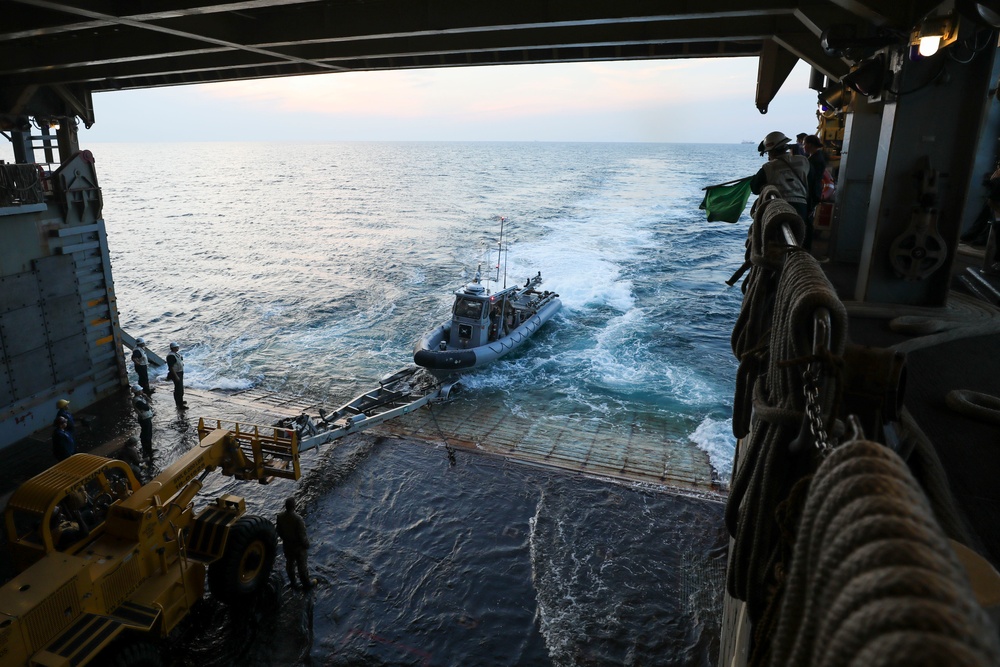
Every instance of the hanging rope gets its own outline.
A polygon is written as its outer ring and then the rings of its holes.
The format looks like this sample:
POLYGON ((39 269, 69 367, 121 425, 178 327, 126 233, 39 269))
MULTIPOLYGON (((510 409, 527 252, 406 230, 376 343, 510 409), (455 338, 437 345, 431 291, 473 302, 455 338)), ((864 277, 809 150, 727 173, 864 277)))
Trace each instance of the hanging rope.
POLYGON ((902 431, 905 435, 909 447, 905 447, 901 453, 911 472, 917 480, 931 507, 937 522, 945 532, 948 537, 981 552, 984 548, 975 532, 970 527, 959 510, 941 461, 932 443, 905 407, 901 412, 902 431))
MULTIPOLYGON (((727 583, 730 594, 747 602, 748 615, 756 630, 779 585, 778 574, 789 547, 782 542, 778 516, 779 505, 787 499, 794 483, 815 469, 818 453, 813 446, 792 454, 789 445, 799 436, 805 422, 804 370, 815 365, 821 376, 829 379, 818 397, 820 417, 834 413, 837 390, 837 365, 846 344, 846 311, 817 261, 806 252, 785 250, 786 256, 774 296, 769 330, 765 352, 758 356, 758 364, 768 366, 763 377, 743 376, 744 387, 750 387, 754 419, 741 445, 739 468, 735 472, 726 511, 727 527, 734 538, 727 583), (818 357, 813 355, 813 335, 816 313, 824 308, 830 313, 830 338, 827 353, 818 357)), ((751 319, 748 314, 744 334, 733 334, 742 341, 749 333, 751 319)), ((771 261, 763 251, 760 255, 761 265, 771 261)), ((768 204, 765 211, 781 204, 776 201, 768 204)), ((755 295, 765 305, 765 296, 755 295)), ((833 424, 825 423, 828 432, 833 424)), ((747 399, 738 395, 737 402, 747 399)))
POLYGON ((0 206, 6 206, 39 203, 44 201, 39 171, 35 164, 5 164, 0 167, 0 206))
POLYGON ((981 667, 1000 664, 1000 645, 986 615, 977 604, 961 567, 920 488, 903 461, 889 449, 872 442, 858 440, 836 447, 819 467, 809 485, 795 538, 794 552, 772 641, 756 653, 753 664, 837 667, 852 665, 964 665, 981 667))
POLYGON ((733 285, 749 267, 749 272, 742 286, 744 297, 739 315, 734 326, 731 343, 734 354, 740 362, 736 377, 736 393, 734 401, 733 432, 737 439, 746 436, 749 431, 753 384, 760 373, 766 357, 767 333, 771 325, 772 303, 784 257, 789 248, 782 226, 790 228, 798 244, 804 237, 804 223, 792 207, 784 199, 777 198, 777 188, 766 186, 752 208, 754 222, 749 226, 744 266, 727 282, 733 285))

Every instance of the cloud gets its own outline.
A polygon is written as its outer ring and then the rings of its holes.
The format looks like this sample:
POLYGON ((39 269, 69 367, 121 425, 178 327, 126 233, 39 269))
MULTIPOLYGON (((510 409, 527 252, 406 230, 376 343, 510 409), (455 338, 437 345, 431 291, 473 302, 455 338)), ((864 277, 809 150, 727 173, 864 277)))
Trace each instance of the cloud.
POLYGON ((94 96, 98 124, 80 136, 85 141, 272 141, 285 135, 292 141, 388 140, 473 141, 636 141, 732 143, 759 139, 774 128, 793 133, 815 128, 815 93, 807 88, 809 67, 799 63, 764 117, 754 107, 757 59, 729 58, 502 66, 347 73, 103 93, 94 96))
POLYGON ((528 117, 558 113, 587 113, 649 107, 694 100, 731 99, 752 96, 756 78, 756 59, 727 59, 700 61, 636 61, 608 63, 578 63, 344 73, 216 84, 203 87, 202 94, 217 100, 275 108, 286 113, 369 115, 380 117, 414 118, 424 116, 450 117, 471 114, 485 117, 508 116, 528 117))

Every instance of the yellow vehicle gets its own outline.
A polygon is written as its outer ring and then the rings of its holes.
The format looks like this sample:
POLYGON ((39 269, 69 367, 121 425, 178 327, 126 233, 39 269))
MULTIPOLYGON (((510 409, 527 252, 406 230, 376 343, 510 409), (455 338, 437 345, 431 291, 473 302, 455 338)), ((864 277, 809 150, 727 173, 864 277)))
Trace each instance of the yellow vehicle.
POLYGON ((281 428, 216 424, 210 431, 202 420, 199 424, 200 443, 146 485, 140 485, 127 464, 98 456, 77 453, 23 484, 11 497, 4 514, 5 529, 17 575, 0 589, 0 666, 43 665, 50 667, 91 664, 132 667, 160 665, 160 656, 152 641, 170 633, 204 594, 206 574, 212 597, 236 604, 254 595, 271 574, 277 543, 274 525, 263 517, 247 515, 243 497, 225 494, 196 513, 193 502, 210 472, 266 483, 275 477, 300 478, 297 433, 281 428))

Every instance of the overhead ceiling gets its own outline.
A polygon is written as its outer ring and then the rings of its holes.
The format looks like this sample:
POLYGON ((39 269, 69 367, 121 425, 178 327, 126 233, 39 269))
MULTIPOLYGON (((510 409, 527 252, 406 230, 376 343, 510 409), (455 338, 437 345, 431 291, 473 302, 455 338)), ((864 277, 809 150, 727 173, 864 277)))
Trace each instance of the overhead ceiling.
POLYGON ((937 4, 937 0, 503 0, 331 0, 302 2, 294 0, 3 0, 0 4, 0 120, 27 115, 78 115, 88 124, 93 121, 92 92, 333 72, 555 62, 754 56, 763 57, 757 102, 765 107, 796 61, 801 58, 828 77, 838 78, 848 71, 849 61, 827 55, 820 46, 820 32, 838 23, 908 30, 914 18, 937 4))

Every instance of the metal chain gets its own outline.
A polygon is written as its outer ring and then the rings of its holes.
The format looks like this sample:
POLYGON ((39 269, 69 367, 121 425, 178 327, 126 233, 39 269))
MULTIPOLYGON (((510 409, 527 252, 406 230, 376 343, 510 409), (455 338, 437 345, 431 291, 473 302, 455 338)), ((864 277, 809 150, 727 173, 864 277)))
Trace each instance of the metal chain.
POLYGON ((819 399, 819 373, 817 364, 811 364, 803 373, 803 391, 805 398, 805 413, 813 440, 817 447, 824 456, 829 453, 832 447, 822 419, 822 410, 819 399))

